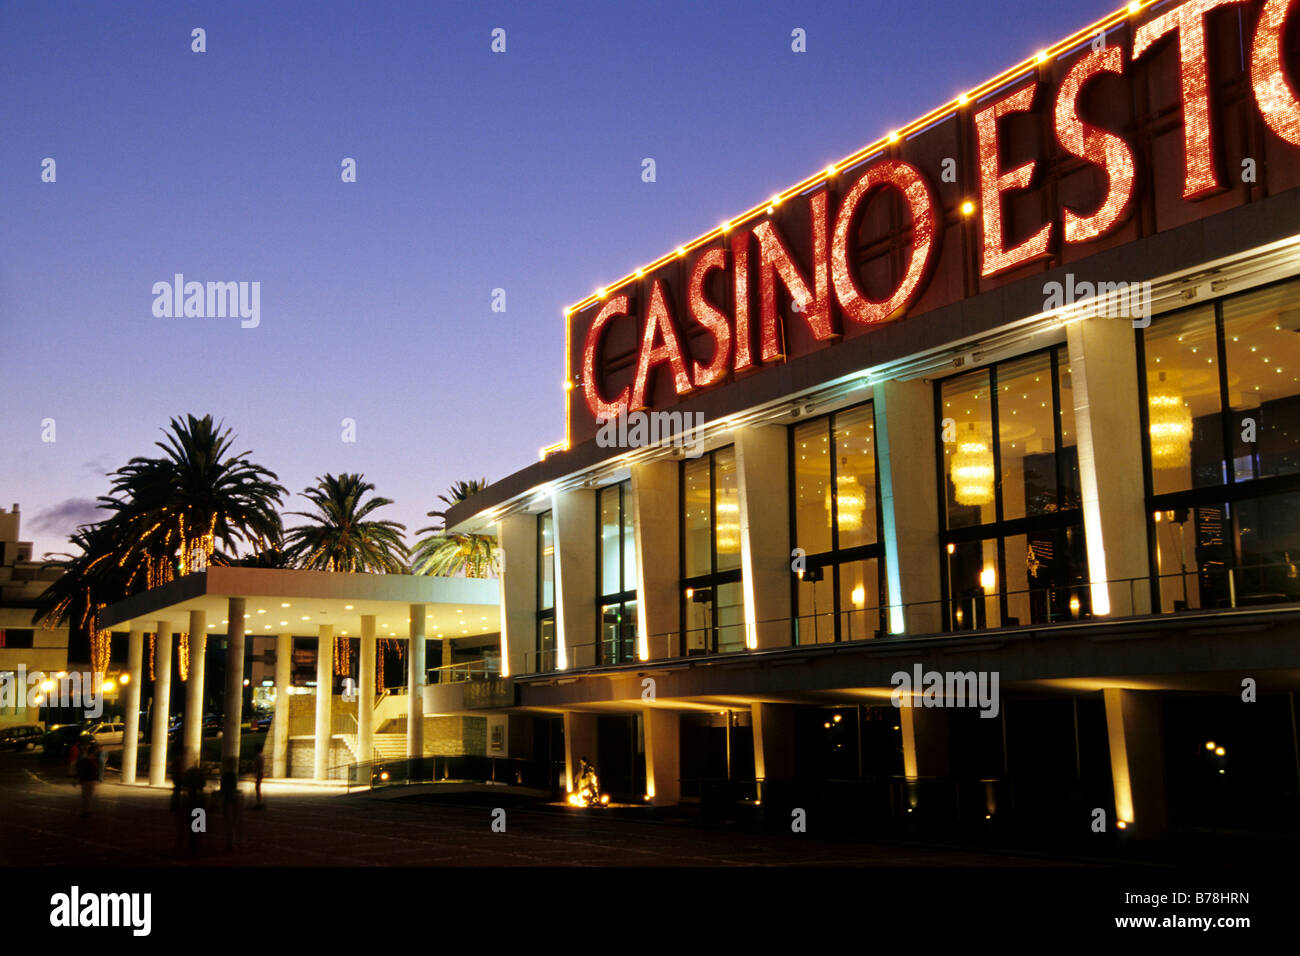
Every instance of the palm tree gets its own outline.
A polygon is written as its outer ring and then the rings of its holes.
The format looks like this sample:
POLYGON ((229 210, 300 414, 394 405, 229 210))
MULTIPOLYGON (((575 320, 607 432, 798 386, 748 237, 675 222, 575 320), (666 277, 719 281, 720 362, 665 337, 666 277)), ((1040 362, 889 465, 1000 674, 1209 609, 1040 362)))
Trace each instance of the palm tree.
POLYGON ((315 486, 305 489, 302 493, 316 508, 315 513, 293 512, 289 514, 309 519, 311 523, 290 529, 285 534, 285 558, 299 568, 330 571, 403 573, 409 552, 402 538, 406 526, 390 520, 364 520, 375 510, 393 503, 392 499, 376 496, 362 504, 363 497, 375 487, 360 475, 344 473, 336 477, 328 474, 318 478, 315 486))
POLYGON ((199 418, 188 414, 184 420, 173 418, 164 433, 167 441, 155 443, 164 453, 161 458, 136 457, 113 474, 113 497, 101 498, 103 506, 114 512, 131 555, 125 559, 128 565, 147 565, 151 587, 171 579, 173 569, 182 574, 203 570, 219 545, 224 555, 245 544, 260 552, 278 545, 283 529, 277 508, 286 492, 274 473, 248 460, 249 451, 229 455, 233 434, 209 415, 199 418))
POLYGON ((164 583, 174 575, 203 569, 219 541, 228 550, 245 541, 264 548, 278 544, 282 525, 275 509, 285 489, 275 483, 276 475, 246 460, 247 451, 230 457, 231 431, 213 423, 211 415, 199 419, 189 414, 185 420, 171 419, 166 443, 156 443, 165 452, 161 458, 136 457, 112 474, 112 494, 98 498, 105 520, 79 527, 70 540, 78 552, 62 562, 64 572, 39 598, 34 619, 55 627, 64 624, 91 635, 93 647, 101 636, 96 619, 101 608, 135 592, 164 583))
MULTIPOLYGON (((447 510, 428 511, 428 516, 440 519, 435 525, 417 530, 417 535, 429 534, 417 543, 413 556, 412 572, 416 574, 444 576, 463 575, 470 578, 483 578, 496 576, 499 554, 494 535, 450 533, 445 529, 447 510)), ((487 488, 486 478, 458 481, 448 489, 448 493, 438 496, 449 508, 487 488)))

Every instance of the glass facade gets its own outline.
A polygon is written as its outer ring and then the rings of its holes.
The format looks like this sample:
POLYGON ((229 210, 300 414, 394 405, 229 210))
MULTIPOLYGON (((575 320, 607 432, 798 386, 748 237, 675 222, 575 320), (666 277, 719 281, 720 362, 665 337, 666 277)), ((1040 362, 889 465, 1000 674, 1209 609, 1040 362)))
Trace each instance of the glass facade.
POLYGON ((1300 551, 1300 283, 1292 279, 1162 318, 1139 334, 1147 491, 1154 606, 1163 611, 1222 608, 1300 600, 1300 582, 1293 559, 1300 551))
POLYGON ((598 602, 600 636, 598 650, 598 664, 626 663, 635 659, 638 615, 636 600, 636 559, 632 496, 630 480, 601 489, 598 493, 598 560, 600 587, 598 602))
POLYGON ((549 510, 538 516, 537 557, 538 579, 538 614, 535 671, 553 670, 559 665, 556 656, 555 567, 554 528, 553 513, 549 510))
POLYGON ((941 567, 945 587, 947 628, 953 630, 1072 620, 1090 615, 1086 552, 1083 531, 1070 364, 1064 347, 1054 347, 951 378, 936 384, 943 518, 941 567))
POLYGON ((796 573, 794 586, 796 611, 795 644, 811 644, 872 638, 885 630, 882 603, 880 539, 873 404, 868 403, 800 424, 791 428, 792 521, 795 547, 804 550, 806 566, 802 574, 796 573))
POLYGON ((723 653, 745 649, 744 607, 742 591, 740 505, 734 446, 729 446, 681 463, 682 595, 682 639, 678 654, 723 653))

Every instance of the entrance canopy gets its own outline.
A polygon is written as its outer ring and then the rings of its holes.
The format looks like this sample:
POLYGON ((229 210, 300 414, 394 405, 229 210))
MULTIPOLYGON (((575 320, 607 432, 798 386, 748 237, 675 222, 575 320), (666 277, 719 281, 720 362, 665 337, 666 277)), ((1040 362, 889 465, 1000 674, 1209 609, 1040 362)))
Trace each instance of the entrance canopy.
POLYGON ((410 632, 410 606, 425 606, 427 637, 458 638, 500 632, 499 581, 489 579, 224 567, 212 567, 204 572, 182 576, 164 585, 128 597, 109 606, 100 614, 100 626, 106 629, 153 631, 158 622, 169 622, 178 632, 187 629, 191 611, 205 611, 208 633, 225 633, 230 598, 245 598, 247 635, 314 634, 320 625, 333 625, 335 636, 359 636, 362 615, 374 615, 376 637, 406 638, 410 632))

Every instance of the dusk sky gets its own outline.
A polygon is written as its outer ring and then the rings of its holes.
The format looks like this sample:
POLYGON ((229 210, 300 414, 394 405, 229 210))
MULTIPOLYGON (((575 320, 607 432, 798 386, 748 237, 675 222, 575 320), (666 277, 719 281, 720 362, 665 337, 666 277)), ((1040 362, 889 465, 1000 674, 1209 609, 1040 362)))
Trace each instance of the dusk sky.
POLYGON ((20 502, 35 555, 65 549, 65 538, 109 488, 106 473, 153 448, 170 416, 214 413, 293 494, 284 510, 306 509, 299 492, 324 472, 362 471, 396 505, 378 514, 419 528, 453 480, 484 476, 493 481, 536 461, 538 448, 563 437, 563 307, 1117 8, 1119 0, 943 0, 808 2, 548 3, 62 3, 3 0, 0 12, 0 340, 4 394, 0 423, 0 506, 20 502), (243 329, 239 318, 155 318, 151 287, 178 272, 188 280, 261 282, 260 325, 243 329), (356 158, 357 182, 340 181, 343 158, 356 158), (207 52, 191 53, 192 28, 205 29, 207 52), (792 29, 806 30, 807 53, 791 52, 792 29), (506 53, 491 52, 491 31, 506 29, 506 53), (56 160, 57 182, 40 181, 44 158, 56 160), (656 160, 657 182, 641 181, 644 157, 656 160), (491 311, 493 288, 506 290, 506 313, 491 311), (342 419, 356 420, 356 442, 342 441, 342 419), (42 441, 42 420, 54 419, 56 441, 42 441))

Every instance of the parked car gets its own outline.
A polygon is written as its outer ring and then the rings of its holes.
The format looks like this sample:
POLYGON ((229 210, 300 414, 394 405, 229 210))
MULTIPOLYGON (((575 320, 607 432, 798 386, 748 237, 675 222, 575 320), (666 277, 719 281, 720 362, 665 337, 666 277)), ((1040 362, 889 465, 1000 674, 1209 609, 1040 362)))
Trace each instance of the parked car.
POLYGON ((0 749, 27 750, 34 749, 37 744, 41 743, 44 733, 41 727, 36 725, 22 725, 0 729, 0 749))
POLYGON ((208 714, 203 718, 202 727, 202 737, 216 737, 221 735, 223 730, 223 718, 217 715, 208 714))
POLYGON ((268 731, 272 723, 272 716, 255 717, 251 722, 251 731, 258 732, 268 731))
POLYGON ((46 753, 61 756, 65 755, 73 743, 77 743, 86 731, 86 725, 82 723, 53 725, 42 739, 43 747, 46 753))
POLYGON ((121 722, 105 722, 97 722, 85 731, 92 736, 97 744, 102 747, 108 745, 121 745, 124 741, 124 733, 125 725, 121 722))

